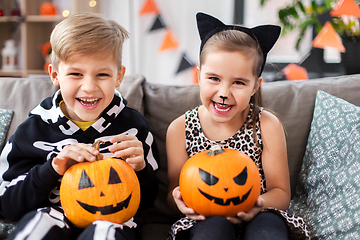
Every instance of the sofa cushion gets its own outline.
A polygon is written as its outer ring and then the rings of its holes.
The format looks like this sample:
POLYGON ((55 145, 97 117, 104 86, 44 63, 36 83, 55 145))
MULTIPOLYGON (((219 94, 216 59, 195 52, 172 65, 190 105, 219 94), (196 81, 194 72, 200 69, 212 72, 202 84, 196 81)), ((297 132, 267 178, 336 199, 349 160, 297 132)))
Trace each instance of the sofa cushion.
POLYGON ((144 95, 142 87, 142 83, 146 80, 145 79, 142 75, 126 75, 123 80, 119 87, 117 89, 128 102, 127 106, 137 110, 138 111, 144 115, 144 108, 143 99, 144 95))
POLYGON ((160 223, 172 223, 177 219, 178 215, 174 214, 168 207, 166 203, 166 196, 168 191, 167 182, 167 161, 165 143, 166 132, 169 124, 176 118, 183 114, 188 110, 193 108, 201 103, 200 98, 198 85, 178 86, 169 86, 144 82, 143 86, 144 92, 145 116, 149 121, 151 130, 156 140, 160 155, 159 169, 156 174, 159 180, 159 193, 153 208, 149 211, 144 218, 145 222, 160 223))
POLYGON ((0 153, 3 148, 6 138, 10 125, 13 116, 13 112, 12 110, 4 109, 0 109, 0 153))
POLYGON ((52 95, 59 88, 52 84, 50 78, 43 78, 45 79, 37 78, 0 78, 0 87, 1 91, 0 98, 0 108, 13 110, 14 114, 7 137, 7 140, 15 131, 19 124, 23 122, 28 116, 29 111, 38 105, 41 101, 43 99, 52 95))
POLYGON ((295 195, 290 207, 290 212, 296 215, 303 216, 309 225, 312 235, 324 239, 360 239, 360 233, 358 230, 360 226, 360 204, 358 200, 360 195, 360 108, 341 99, 324 92, 319 91, 317 95, 311 129, 295 195))
POLYGON ((360 99, 359 95, 360 89, 360 75, 343 75, 345 76, 314 79, 303 81, 281 81, 262 84, 262 94, 264 106, 277 114, 284 125, 286 132, 288 156, 290 174, 292 195, 294 194, 298 174, 300 170, 310 130, 310 126, 315 103, 316 94, 319 89, 354 104, 360 107, 360 99))

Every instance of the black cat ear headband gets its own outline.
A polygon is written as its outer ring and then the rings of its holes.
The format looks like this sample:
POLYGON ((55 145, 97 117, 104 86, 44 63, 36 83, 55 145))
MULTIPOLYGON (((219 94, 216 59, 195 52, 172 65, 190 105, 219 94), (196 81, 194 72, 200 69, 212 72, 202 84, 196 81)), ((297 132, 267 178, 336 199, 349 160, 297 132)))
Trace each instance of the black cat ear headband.
POLYGON ((259 76, 260 76, 264 68, 267 54, 271 49, 274 45, 279 37, 281 31, 281 27, 276 25, 263 25, 257 26, 253 28, 247 28, 242 26, 232 25, 226 25, 218 19, 204 13, 200 12, 196 16, 198 29, 201 41, 200 54, 204 45, 209 38, 216 33, 226 30, 236 30, 244 32, 250 36, 258 42, 263 52, 264 60, 259 76))

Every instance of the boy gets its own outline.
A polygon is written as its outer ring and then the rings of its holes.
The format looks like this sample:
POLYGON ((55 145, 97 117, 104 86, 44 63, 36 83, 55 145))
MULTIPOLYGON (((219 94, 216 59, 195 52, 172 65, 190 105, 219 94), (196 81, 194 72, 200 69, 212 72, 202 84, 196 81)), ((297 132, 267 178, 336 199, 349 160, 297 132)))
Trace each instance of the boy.
POLYGON ((141 190, 140 211, 152 205, 157 193, 157 183, 154 171, 157 167, 158 152, 147 121, 140 113, 126 106, 126 101, 115 88, 119 86, 125 74, 125 68, 122 64, 122 44, 129 34, 124 28, 115 22, 92 13, 84 13, 70 16, 57 25, 50 36, 52 51, 52 62, 49 67, 49 72, 52 82, 61 89, 51 98, 45 99, 40 105, 30 112, 29 117, 9 140, 0 158, 0 207, 1 213, 5 218, 15 221, 21 219, 10 239, 40 239, 95 238, 100 235, 105 239, 136 239, 136 224, 132 219, 121 225, 103 221, 96 221, 84 230, 78 229, 69 222, 60 206, 59 186, 61 177, 70 166, 79 162, 95 160, 95 156, 100 154, 104 157, 117 157, 125 159, 135 171, 139 179, 141 190), (91 146, 97 139, 105 142, 101 147, 100 152, 91 146))

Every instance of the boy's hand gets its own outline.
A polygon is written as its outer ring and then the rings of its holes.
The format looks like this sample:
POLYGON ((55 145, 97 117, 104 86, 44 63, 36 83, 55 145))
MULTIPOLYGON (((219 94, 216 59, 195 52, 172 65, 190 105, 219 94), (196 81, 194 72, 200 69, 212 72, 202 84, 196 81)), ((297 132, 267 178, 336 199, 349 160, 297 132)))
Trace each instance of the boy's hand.
POLYGON ((179 210, 189 218, 195 220, 205 220, 205 217, 202 215, 197 214, 194 210, 186 206, 186 205, 182 198, 179 185, 177 187, 173 189, 172 194, 175 202, 179 210))
POLYGON ((264 205, 264 200, 260 195, 256 202, 255 206, 251 208, 248 212, 239 212, 236 217, 230 217, 226 218, 232 223, 235 224, 239 224, 244 222, 248 222, 254 218, 262 209, 262 208, 264 205))
POLYGON ((144 158, 144 154, 142 142, 137 139, 137 137, 128 135, 118 135, 110 139, 110 142, 114 144, 113 145, 109 147, 109 151, 113 153, 116 157, 124 159, 135 171, 139 171, 145 168, 146 164, 144 158))
POLYGON ((91 146, 86 144, 80 143, 74 143, 64 147, 62 151, 55 157, 53 159, 51 164, 54 169, 59 175, 63 175, 66 171, 69 168, 73 165, 80 162, 88 161, 90 162, 95 161, 95 156, 99 154, 100 154, 98 150, 91 146))

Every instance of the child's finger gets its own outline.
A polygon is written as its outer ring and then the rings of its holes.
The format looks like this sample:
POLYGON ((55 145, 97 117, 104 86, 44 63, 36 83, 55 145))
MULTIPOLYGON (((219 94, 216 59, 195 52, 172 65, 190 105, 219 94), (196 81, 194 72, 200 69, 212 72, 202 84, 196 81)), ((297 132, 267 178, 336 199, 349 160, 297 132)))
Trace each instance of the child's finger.
POLYGON ((120 135, 115 136, 110 139, 111 144, 112 143, 115 143, 125 141, 135 140, 135 139, 137 140, 136 136, 128 135, 124 134, 120 134, 120 135))

